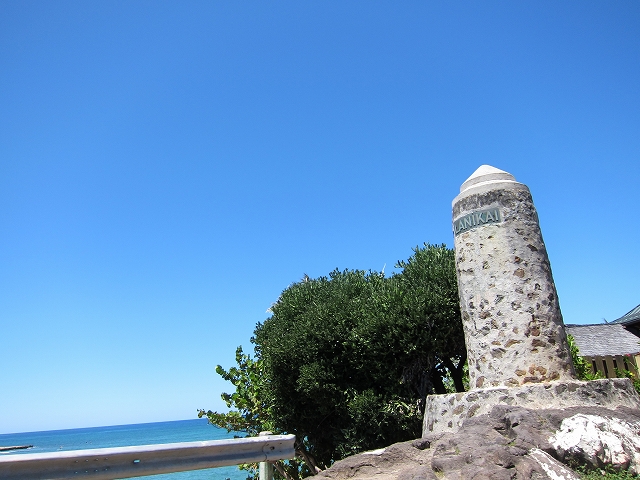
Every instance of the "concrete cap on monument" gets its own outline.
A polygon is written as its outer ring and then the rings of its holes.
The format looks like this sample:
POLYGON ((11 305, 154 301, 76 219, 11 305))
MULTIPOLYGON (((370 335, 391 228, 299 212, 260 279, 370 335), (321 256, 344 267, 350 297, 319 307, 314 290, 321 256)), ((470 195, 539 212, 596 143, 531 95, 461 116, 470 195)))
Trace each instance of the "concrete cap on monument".
POLYGON ((461 185, 460 194, 453 200, 453 228, 460 301, 468 357, 471 388, 506 387, 574 378, 573 368, 567 343, 557 294, 546 249, 539 226, 538 217, 529 189, 507 172, 488 165, 482 165, 461 185))
POLYGON ((481 186, 491 183, 510 182, 516 182, 514 176, 509 173, 491 166, 489 165, 482 165, 460 186, 460 193, 470 188, 481 186))

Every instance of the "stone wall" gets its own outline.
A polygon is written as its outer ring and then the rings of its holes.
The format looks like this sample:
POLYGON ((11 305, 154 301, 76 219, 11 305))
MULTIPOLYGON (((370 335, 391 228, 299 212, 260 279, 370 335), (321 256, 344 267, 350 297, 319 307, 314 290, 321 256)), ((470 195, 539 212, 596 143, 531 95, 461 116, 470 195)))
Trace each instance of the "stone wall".
POLYGON ((640 409, 640 399, 634 389, 633 385, 629 379, 606 379, 587 382, 578 381, 550 382, 512 388, 506 387, 475 389, 467 392, 443 395, 431 395, 427 398, 423 429, 423 436, 434 433, 458 430, 466 420, 481 415, 488 414, 496 405, 517 406, 533 409, 578 407, 579 406, 594 406, 610 408, 625 407, 640 409))

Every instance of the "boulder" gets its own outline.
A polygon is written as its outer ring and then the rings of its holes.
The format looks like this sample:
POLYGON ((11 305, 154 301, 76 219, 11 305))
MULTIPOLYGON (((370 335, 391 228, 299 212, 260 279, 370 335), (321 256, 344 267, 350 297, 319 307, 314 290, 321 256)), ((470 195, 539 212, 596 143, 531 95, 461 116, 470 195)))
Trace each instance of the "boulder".
POLYGON ((568 465, 585 464, 600 468, 610 465, 620 469, 640 465, 638 457, 640 410, 621 407, 610 409, 599 407, 574 407, 563 409, 529 409, 517 406, 497 405, 489 413, 467 419, 457 432, 431 434, 416 440, 395 444, 386 448, 345 458, 319 474, 317 478, 344 479, 406 480, 431 479, 472 480, 507 480, 520 479, 543 480, 576 480, 580 478, 568 465))
POLYGON ((640 422, 628 421, 613 417, 596 415, 577 414, 562 421, 560 429, 551 437, 550 441, 560 459, 574 463, 590 465, 595 468, 602 468, 609 465, 616 470, 628 470, 635 474, 640 474, 640 422))

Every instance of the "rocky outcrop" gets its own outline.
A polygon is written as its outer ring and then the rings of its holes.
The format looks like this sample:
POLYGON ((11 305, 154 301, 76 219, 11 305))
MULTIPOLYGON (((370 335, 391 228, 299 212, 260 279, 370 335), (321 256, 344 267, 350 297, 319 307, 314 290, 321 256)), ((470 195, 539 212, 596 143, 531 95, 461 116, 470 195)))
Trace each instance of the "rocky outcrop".
POLYGON ((336 463, 329 469, 320 473, 317 477, 338 480, 346 479, 403 480, 434 479, 469 480, 491 479, 576 480, 580 477, 567 465, 586 464, 601 468, 607 464, 620 468, 634 466, 640 452, 640 410, 620 407, 614 410, 600 407, 574 407, 563 409, 531 409, 515 406, 497 405, 487 414, 469 418, 457 432, 432 434, 417 440, 395 444, 386 448, 349 457, 336 463), (578 432, 578 425, 586 426, 578 432), (596 432, 608 434, 597 436, 596 432))

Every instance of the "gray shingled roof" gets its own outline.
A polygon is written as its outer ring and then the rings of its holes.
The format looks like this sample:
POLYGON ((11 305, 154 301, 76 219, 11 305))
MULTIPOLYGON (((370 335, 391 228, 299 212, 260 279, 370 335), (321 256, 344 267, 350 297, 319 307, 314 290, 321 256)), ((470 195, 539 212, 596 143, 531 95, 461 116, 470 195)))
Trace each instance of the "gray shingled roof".
POLYGON ((640 322, 640 305, 639 305, 633 309, 629 312, 621 317, 609 323, 622 324, 627 324, 631 323, 640 322))
POLYGON ((571 334, 580 350, 580 356, 593 356, 616 355, 635 354, 640 353, 640 338, 627 330, 620 324, 610 324, 586 325, 566 325, 565 330, 567 334, 571 334))

